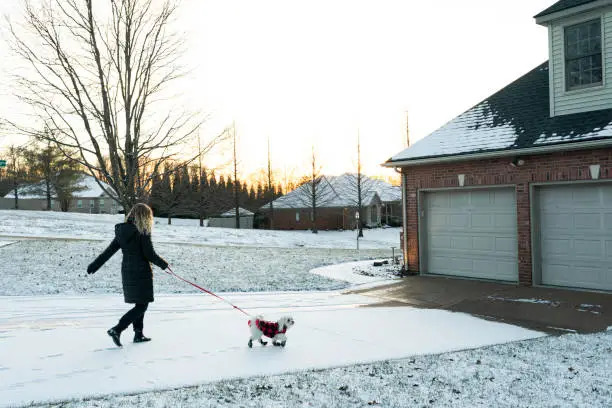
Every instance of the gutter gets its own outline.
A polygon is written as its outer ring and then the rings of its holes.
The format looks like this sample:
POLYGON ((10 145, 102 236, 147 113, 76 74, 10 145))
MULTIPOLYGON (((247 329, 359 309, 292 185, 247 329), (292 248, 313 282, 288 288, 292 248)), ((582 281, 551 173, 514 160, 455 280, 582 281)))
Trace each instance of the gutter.
POLYGON ((395 168, 394 169, 397 173, 401 174, 402 190, 402 218, 403 238, 402 242, 403 246, 402 254, 403 258, 403 267, 404 273, 407 273, 408 267, 407 265, 408 261, 408 257, 407 220, 407 210, 406 206, 407 202, 407 190, 406 192, 407 184, 407 175, 399 169, 395 168))
POLYGON ((423 165, 437 164, 473 160, 499 158, 543 154, 574 150, 592 149, 612 146, 612 137, 609 138, 583 142, 572 142, 522 149, 516 149, 478 153, 472 153, 438 157, 433 157, 421 159, 408 159, 393 161, 388 161, 382 164, 383 167, 393 168, 398 167, 407 167, 423 165))

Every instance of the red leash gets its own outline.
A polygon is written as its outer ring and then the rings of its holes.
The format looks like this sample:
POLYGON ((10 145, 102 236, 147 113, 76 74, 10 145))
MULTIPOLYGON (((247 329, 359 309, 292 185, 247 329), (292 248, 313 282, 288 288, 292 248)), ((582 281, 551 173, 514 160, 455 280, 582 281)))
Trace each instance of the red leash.
POLYGON ((206 289, 200 286, 185 279, 173 272, 173 271, 168 264, 167 270, 166 272, 171 275, 195 287, 200 290, 213 296, 227 303, 233 307, 233 308, 238 310, 248 316, 250 315, 242 309, 235 305, 234 305, 225 299, 206 289))

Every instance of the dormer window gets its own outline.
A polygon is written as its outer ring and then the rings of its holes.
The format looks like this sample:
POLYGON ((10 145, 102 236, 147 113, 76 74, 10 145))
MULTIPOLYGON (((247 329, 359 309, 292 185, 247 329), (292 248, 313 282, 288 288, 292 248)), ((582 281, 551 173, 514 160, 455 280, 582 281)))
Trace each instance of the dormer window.
POLYGON ((602 85, 603 76, 602 59, 602 48, 601 19, 597 19, 565 27, 564 35, 565 39, 565 64, 566 90, 569 91, 602 85))

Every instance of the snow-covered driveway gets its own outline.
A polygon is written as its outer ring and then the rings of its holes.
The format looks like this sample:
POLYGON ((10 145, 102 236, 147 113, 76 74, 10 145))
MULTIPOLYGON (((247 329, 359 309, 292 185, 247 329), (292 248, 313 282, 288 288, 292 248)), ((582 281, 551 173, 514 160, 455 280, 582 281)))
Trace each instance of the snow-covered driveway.
POLYGON ((252 313, 262 313, 271 319, 288 312, 294 316, 296 324, 288 333, 288 342, 285 348, 255 346, 248 350, 247 317, 214 297, 201 295, 158 295, 146 316, 145 333, 154 340, 144 344, 132 344, 130 329, 122 335, 123 349, 115 348, 105 332, 128 307, 120 295, 72 296, 0 297, 0 407, 36 402, 173 388, 223 379, 289 372, 313 368, 323 368, 470 348, 538 337, 543 334, 514 326, 483 320, 467 315, 443 311, 406 308, 359 308, 373 300, 357 295, 343 295, 337 291, 320 292, 232 293, 223 295, 231 302, 252 313))

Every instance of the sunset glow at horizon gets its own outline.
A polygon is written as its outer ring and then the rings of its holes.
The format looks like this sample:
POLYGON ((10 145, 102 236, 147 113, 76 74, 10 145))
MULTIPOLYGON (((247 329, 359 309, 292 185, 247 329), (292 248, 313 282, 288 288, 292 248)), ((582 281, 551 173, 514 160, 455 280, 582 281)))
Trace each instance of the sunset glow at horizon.
MULTIPOLYGON (((533 16, 555 2, 551 0, 521 0, 513 2, 495 2, 479 0, 424 2, 393 0, 319 0, 291 2, 276 0, 256 2, 245 0, 181 0, 175 28, 186 40, 185 62, 191 72, 179 88, 186 107, 206 113, 208 119, 201 132, 203 137, 214 135, 234 121, 238 137, 239 171, 245 179, 267 166, 267 139, 270 143, 272 166, 278 174, 289 171, 296 177, 308 174, 313 145, 323 174, 335 175, 357 170, 357 136, 359 132, 363 173, 370 175, 394 175, 393 169, 383 169, 380 164, 403 149, 406 143, 406 116, 408 111, 411 142, 415 142, 548 59, 547 29, 535 24, 533 16)), ((21 11, 19 0, 2 0, 0 12, 16 17, 15 10, 21 11)), ((212 166, 229 162, 229 148, 225 155, 205 159, 212 166)), ((9 93, 5 78, 11 70, 4 65, 2 95, 9 93)), ((11 105, 3 103, 0 118, 11 115, 11 105)), ((0 151, 12 141, 0 139, 0 151)), ((9 53, 2 44, 0 52, 9 53)))

